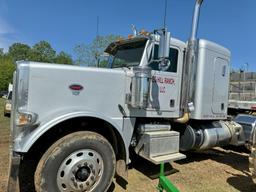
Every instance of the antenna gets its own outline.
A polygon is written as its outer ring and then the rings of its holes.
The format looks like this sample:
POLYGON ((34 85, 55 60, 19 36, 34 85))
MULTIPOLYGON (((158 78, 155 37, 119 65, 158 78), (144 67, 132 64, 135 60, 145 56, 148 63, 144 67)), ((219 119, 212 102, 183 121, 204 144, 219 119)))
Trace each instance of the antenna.
POLYGON ((96 46, 96 50, 97 50, 95 54, 96 61, 97 63, 96 62, 96 67, 99 67, 100 62, 99 53, 99 16, 97 16, 97 22, 96 37, 96 41, 97 45, 96 46))
POLYGON ((97 29, 96 34, 97 32, 97 38, 99 35, 99 16, 97 16, 97 29))
POLYGON ((166 24, 167 10, 167 0, 165 0, 165 4, 164 17, 164 22, 163 25, 164 23, 164 28, 166 28, 166 24))

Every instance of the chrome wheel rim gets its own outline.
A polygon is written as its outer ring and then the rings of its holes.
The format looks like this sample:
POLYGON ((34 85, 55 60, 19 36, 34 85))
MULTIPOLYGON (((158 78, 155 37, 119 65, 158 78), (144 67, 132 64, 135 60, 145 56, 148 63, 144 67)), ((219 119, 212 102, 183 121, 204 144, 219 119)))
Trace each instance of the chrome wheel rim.
POLYGON ((104 168, 103 162, 102 158, 100 154, 94 150, 90 149, 81 149, 83 150, 78 150, 69 155, 61 164, 58 170, 57 177, 57 183, 58 187, 61 192, 71 192, 86 191, 90 192, 96 187, 101 180, 104 168))

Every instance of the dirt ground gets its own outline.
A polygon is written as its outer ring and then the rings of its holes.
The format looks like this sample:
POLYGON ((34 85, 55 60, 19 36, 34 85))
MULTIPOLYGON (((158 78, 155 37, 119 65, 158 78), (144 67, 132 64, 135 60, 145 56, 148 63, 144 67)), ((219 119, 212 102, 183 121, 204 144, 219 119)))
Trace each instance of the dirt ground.
MULTIPOLYGON (((187 158, 172 164, 173 170, 170 165, 166 165, 166 173, 173 184, 182 192, 238 192, 236 191, 251 192, 256 191, 256 186, 253 184, 248 171, 248 155, 245 149, 241 148, 230 147, 228 148, 214 148, 214 149, 202 152, 194 152, 186 153, 187 158)), ((129 169, 128 184, 118 181, 113 182, 108 192, 119 192, 126 191, 156 192, 156 186, 158 182, 157 177, 159 170, 159 166, 154 165, 138 157, 133 157, 132 162, 129 169)), ((3 117, 3 99, 0 99, 0 192, 5 192, 7 183, 9 152, 9 123, 10 119, 7 117, 3 117)))

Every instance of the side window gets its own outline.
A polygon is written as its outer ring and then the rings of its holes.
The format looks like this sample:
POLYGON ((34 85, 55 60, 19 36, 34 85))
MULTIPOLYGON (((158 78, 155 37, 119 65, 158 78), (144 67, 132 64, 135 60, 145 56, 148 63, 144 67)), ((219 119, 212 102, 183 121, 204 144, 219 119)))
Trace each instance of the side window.
MULTIPOLYGON (((178 50, 174 48, 170 48, 169 57, 168 59, 170 60, 170 64, 169 68, 165 71, 171 72, 175 72, 175 73, 177 72, 178 56, 179 51, 178 50)), ((153 70, 159 70, 159 63, 155 61, 153 62, 149 65, 153 70)), ((154 60, 157 60, 158 58, 158 53, 159 45, 155 45, 154 50, 154 60)))

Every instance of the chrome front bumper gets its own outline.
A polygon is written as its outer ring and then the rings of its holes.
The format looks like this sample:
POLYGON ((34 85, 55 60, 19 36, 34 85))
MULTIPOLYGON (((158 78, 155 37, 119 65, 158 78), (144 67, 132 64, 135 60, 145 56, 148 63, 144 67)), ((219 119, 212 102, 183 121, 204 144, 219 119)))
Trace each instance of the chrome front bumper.
POLYGON ((8 177, 8 181, 7 192, 19 192, 19 182, 18 180, 19 168, 21 157, 19 154, 12 151, 11 152, 10 157, 9 172, 8 177))

